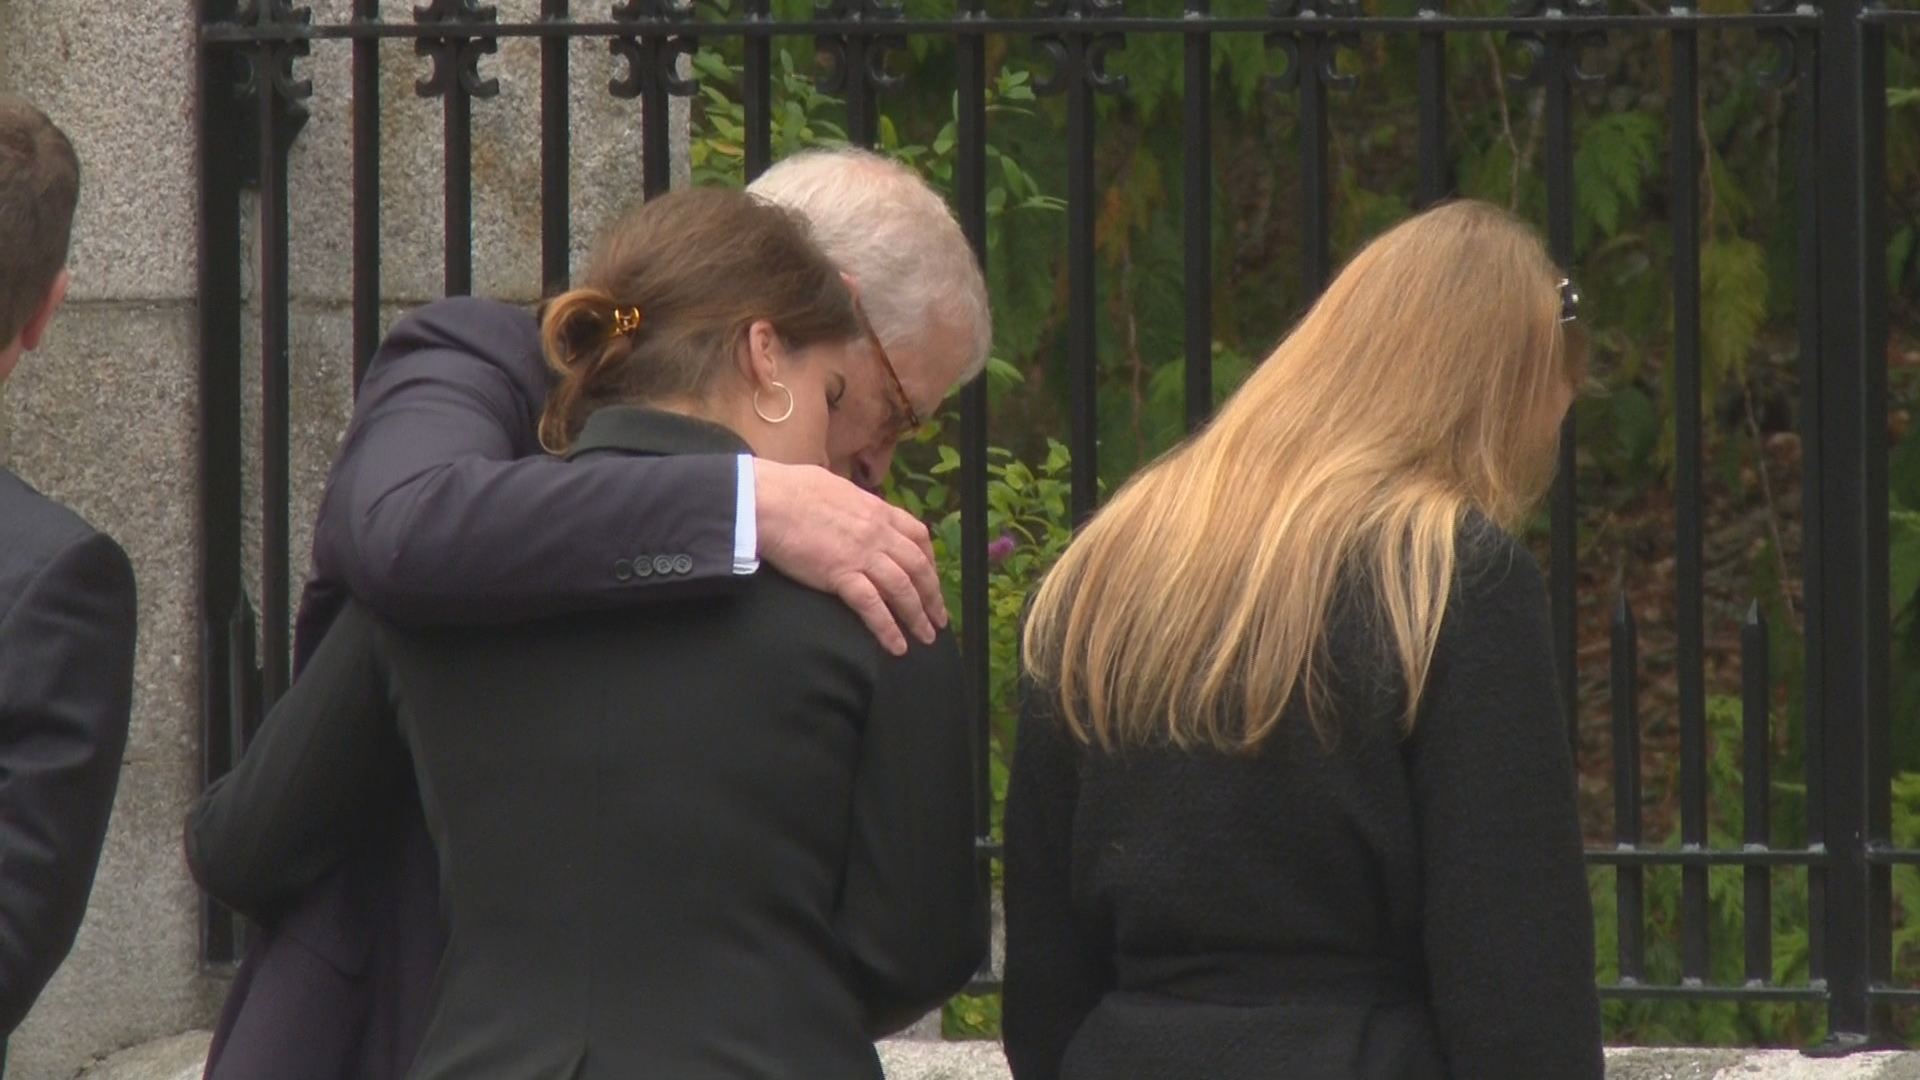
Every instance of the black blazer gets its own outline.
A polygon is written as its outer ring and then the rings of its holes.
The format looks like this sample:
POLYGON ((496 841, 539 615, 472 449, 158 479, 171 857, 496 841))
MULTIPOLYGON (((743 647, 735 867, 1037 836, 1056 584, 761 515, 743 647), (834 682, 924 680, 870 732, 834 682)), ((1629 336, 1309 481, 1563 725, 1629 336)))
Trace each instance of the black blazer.
POLYGON ((1329 624, 1333 745, 1324 746, 1296 705, 1255 755, 1145 748, 1109 754, 1081 748, 1052 717, 1049 696, 1036 693, 1022 721, 1005 814, 1007 943, 1004 1027, 1008 1057, 1017 1080, 1267 1080, 1600 1080, 1603 1070, 1592 917, 1577 814, 1574 770, 1555 681, 1544 587, 1531 554, 1488 524, 1476 521, 1462 533, 1458 577, 1413 731, 1403 735, 1405 684, 1372 616, 1344 603, 1329 624))
POLYGON ((0 1067, 4 1062, 4 1038, 16 1028, 69 951, 84 915, 117 786, 129 726, 136 631, 135 581, 127 555, 113 540, 0 468, 0 1067))
MULTIPOLYGON (((371 830, 412 764, 440 861, 450 938, 425 1039, 409 1077, 452 1076, 750 1078, 880 1077, 871 1039, 909 1023, 963 986, 985 956, 988 920, 972 853, 970 748, 961 669, 950 637, 893 659, 841 602, 766 571, 733 595, 493 629, 404 631, 351 603, 236 769, 201 800, 189 823, 190 859, 204 888, 241 910, 265 917, 310 886, 371 830)), ((729 453, 744 447, 724 428, 651 410, 613 407, 591 417, 577 454, 729 453)))

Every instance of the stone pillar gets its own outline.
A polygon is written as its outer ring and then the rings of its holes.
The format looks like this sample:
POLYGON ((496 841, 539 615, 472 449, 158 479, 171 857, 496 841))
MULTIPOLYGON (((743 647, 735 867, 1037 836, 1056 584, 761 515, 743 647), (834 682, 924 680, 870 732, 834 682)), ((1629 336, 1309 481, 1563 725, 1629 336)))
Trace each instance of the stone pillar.
MULTIPOLYGON (((84 169, 72 260, 73 294, 42 351, 25 359, 0 400, 0 460, 117 538, 133 558, 140 591, 141 629, 133 726, 116 808, 87 919, 71 957, 11 1043, 8 1080, 64 1080, 116 1050, 210 1025, 226 981, 200 970, 197 895, 180 857, 180 823, 199 783, 199 711, 196 271, 198 162, 195 93, 195 0, 0 0, 0 87, 35 99, 74 140, 84 169)), ((292 522, 294 574, 302 574, 319 487, 350 410, 351 47, 327 41, 297 68, 316 88, 291 159, 292 522)), ((481 69, 502 84, 499 97, 474 102, 475 292, 525 302, 539 295, 539 45, 509 38, 481 69)), ((415 97, 414 82, 427 68, 406 42, 382 45, 383 267, 387 319, 441 293, 441 103, 415 97)), ((641 195, 640 103, 611 98, 606 83, 620 69, 602 41, 578 41, 571 50, 575 265, 598 228, 641 195)), ((258 578, 258 352, 248 357, 247 500, 255 515, 248 580, 258 578)), ((539 0, 498 2, 503 23, 536 19, 539 0)), ((351 0, 312 3, 315 22, 346 22, 351 0)), ((257 220, 245 220, 248 282, 257 271, 257 220)), ((686 170, 684 103, 675 115, 677 174, 686 170)), ((382 3, 387 20, 410 21, 413 3, 382 3)), ((249 295, 246 338, 257 351, 258 309, 249 295)))

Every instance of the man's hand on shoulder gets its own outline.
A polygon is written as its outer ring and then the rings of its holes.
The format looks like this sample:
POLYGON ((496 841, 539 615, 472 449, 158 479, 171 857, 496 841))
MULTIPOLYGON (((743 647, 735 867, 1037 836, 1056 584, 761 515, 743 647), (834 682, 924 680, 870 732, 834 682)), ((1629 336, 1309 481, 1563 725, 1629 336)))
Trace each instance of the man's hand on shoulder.
POLYGON ((928 644, 948 619, 927 527, 906 512, 819 467, 785 465, 761 459, 754 462, 757 527, 761 558, 801 584, 837 595, 854 609, 887 650, 896 655, 906 652, 906 633, 928 644))

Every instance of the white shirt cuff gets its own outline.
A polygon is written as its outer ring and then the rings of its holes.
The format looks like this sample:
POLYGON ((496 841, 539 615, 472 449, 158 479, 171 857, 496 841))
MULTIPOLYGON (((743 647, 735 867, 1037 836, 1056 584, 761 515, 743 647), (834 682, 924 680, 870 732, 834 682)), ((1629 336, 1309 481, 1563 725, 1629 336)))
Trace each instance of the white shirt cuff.
POLYGON ((754 574, 760 566, 757 551, 757 505, 755 499, 755 476, 752 454, 742 454, 737 458, 738 465, 733 570, 736 575, 754 574))

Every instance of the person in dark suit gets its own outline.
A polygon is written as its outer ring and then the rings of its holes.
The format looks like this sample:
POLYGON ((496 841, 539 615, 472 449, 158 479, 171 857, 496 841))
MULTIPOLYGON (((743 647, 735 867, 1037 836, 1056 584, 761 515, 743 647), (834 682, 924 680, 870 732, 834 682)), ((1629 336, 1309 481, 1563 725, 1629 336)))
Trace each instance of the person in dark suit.
MULTIPOLYGON (((129 728, 137 615, 133 572, 122 547, 70 511, 41 495, 9 470, 0 467, 0 1071, 4 1071, 6 1038, 17 1028, 70 950, 84 916, 111 811, 129 728)), ((79 163, 70 142, 40 110, 15 96, 0 96, 0 341, 0 385, 12 374, 22 354, 38 347, 66 294, 68 241, 78 193, 79 163)))
POLYGON ((1081 533, 1038 589, 1024 634, 1030 678, 1006 804, 1004 1043, 1017 1080, 1601 1080, 1603 1068, 1592 924, 1566 721, 1558 703, 1543 582, 1530 553, 1505 531, 1524 521, 1551 481, 1561 423, 1585 374, 1572 292, 1530 227, 1489 204, 1459 201, 1409 219, 1365 248, 1203 433, 1143 471, 1081 533))
MULTIPOLYGON (((794 465, 727 452, 661 455, 603 454, 564 463, 541 451, 534 427, 554 384, 532 311, 476 297, 437 301, 399 320, 370 364, 324 495, 314 534, 313 564, 296 623, 296 677, 350 596, 397 623, 415 627, 485 625, 675 601, 691 593, 732 596, 769 569, 843 599, 890 653, 930 641, 947 620, 925 525, 868 492, 884 476, 893 445, 936 407, 950 388, 981 371, 992 339, 984 279, 948 207, 916 175, 896 164, 858 150, 798 154, 774 165, 749 190, 807 216, 819 245, 859 286, 873 333, 865 361, 849 368, 822 464, 794 465), (632 574, 634 552, 684 554, 665 574, 632 574)), ((444 947, 434 852, 415 801, 401 797, 377 834, 254 933, 217 1023, 206 1072, 207 1080, 392 1080, 404 1074, 423 1032, 434 978, 444 947)))
MULTIPOLYGON (((840 601, 772 572, 732 593, 490 628, 409 630, 351 600, 233 773, 214 784, 188 821, 190 864, 209 893, 267 922, 381 825, 382 808, 412 773, 440 860, 450 938, 412 1078, 880 1078, 872 1039, 908 1024, 965 984, 985 956, 988 914, 973 860, 969 731, 963 676, 950 634, 893 656, 840 601)), ((543 317, 545 349, 560 377, 539 425, 542 443, 580 469, 608 457, 746 453, 791 464, 826 463, 830 420, 870 345, 857 300, 796 214, 739 193, 694 188, 649 200, 602 241, 584 285, 550 302, 543 317)), ((692 558, 684 549, 627 550, 609 569, 614 578, 685 577, 692 558)))

